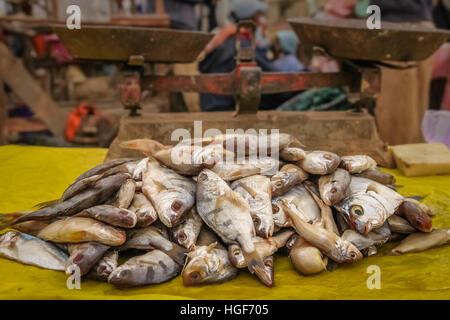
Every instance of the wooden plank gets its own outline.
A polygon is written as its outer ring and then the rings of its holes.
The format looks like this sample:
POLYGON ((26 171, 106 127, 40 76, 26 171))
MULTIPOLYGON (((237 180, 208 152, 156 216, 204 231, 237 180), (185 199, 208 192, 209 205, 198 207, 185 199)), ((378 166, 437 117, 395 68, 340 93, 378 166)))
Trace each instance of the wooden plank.
POLYGON ((0 42, 0 79, 4 81, 33 111, 37 118, 41 119, 55 135, 62 135, 63 133, 66 121, 60 108, 46 92, 42 90, 38 83, 25 68, 22 61, 14 56, 9 50, 7 46, 0 42))
POLYGON ((4 89, 3 87, 4 85, 2 81, 0 81, 0 145, 4 145, 7 144, 7 134, 6 130, 7 112, 6 104, 5 102, 4 89))

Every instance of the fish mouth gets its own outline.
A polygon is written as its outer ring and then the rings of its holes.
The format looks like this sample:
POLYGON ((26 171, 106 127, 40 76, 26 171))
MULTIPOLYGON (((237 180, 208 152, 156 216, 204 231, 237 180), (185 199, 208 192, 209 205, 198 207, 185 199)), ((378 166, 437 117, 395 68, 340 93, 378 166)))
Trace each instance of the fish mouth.
POLYGON ((268 287, 272 287, 274 283, 274 279, 273 268, 267 265, 264 268, 257 265, 252 267, 253 271, 262 283, 268 287))

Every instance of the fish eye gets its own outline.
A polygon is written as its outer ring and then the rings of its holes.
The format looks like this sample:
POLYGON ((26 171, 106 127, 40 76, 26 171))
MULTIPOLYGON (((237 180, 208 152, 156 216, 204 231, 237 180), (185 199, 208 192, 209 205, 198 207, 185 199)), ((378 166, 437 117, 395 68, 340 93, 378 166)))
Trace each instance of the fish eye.
POLYGON ((189 276, 192 280, 196 281, 196 280, 200 279, 200 274, 197 272, 193 272, 189 274, 189 276))
POLYGON ((234 250, 233 254, 236 256, 240 255, 240 250, 234 250))
POLYGON ((272 207, 273 212, 278 213, 280 210, 280 208, 276 205, 273 204, 272 207))
POLYGON ((186 240, 187 237, 185 233, 183 232, 182 231, 179 235, 179 239, 182 241, 186 240))
POLYGON ((356 258, 356 253, 352 252, 351 251, 350 256, 353 260, 354 259, 356 258))
POLYGON ((283 186, 283 182, 282 181, 278 181, 274 184, 277 185, 275 186, 279 188, 283 186))
POLYGON ((358 216, 362 216, 364 214, 364 210, 361 206, 357 205, 355 205, 351 207, 350 210, 352 214, 358 216))
POLYGON ((182 204, 178 201, 174 201, 171 206, 171 208, 174 212, 178 212, 182 207, 182 204))

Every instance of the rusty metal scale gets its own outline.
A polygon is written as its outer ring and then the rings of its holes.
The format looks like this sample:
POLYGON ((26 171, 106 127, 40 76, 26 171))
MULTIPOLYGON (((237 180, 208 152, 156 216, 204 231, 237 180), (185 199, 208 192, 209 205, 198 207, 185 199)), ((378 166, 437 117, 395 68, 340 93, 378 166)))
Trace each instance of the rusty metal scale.
MULTIPOLYGON (((305 18, 289 20, 292 26, 307 49, 311 50, 318 45, 331 55, 342 60, 343 70, 338 73, 265 73, 257 66, 254 56, 254 43, 249 47, 240 47, 240 40, 238 35, 236 45, 238 50, 236 69, 230 74, 215 74, 160 76, 140 76, 139 68, 145 63, 169 63, 194 61, 212 37, 212 34, 161 29, 134 28, 87 27, 74 31, 55 27, 55 31, 72 54, 80 59, 115 61, 128 63, 128 67, 121 88, 121 101, 131 114, 122 118, 118 135, 110 147, 107 159, 130 156, 139 156, 138 152, 119 148, 120 142, 138 138, 151 138, 166 144, 176 144, 170 140, 173 131, 182 128, 194 135, 194 121, 201 121, 201 128, 195 128, 202 133, 211 128, 216 128, 225 133, 227 129, 278 129, 282 132, 295 135, 310 149, 331 151, 343 155, 368 154, 383 166, 390 167, 394 164, 385 144, 379 138, 374 117, 368 112, 375 107, 380 87, 380 71, 376 64, 381 61, 425 60, 449 38, 449 33, 418 28, 412 30, 409 26, 386 24, 383 30, 369 30, 361 25, 362 21, 342 20, 332 22, 305 18), (322 112, 296 112, 258 111, 261 94, 297 91, 323 87, 343 87, 354 93, 359 93, 360 99, 354 110, 322 112), (158 113, 138 115, 141 88, 154 91, 191 92, 233 95, 236 100, 236 112, 188 113, 158 113), (412 45, 402 44, 404 39, 419 39, 412 45), (374 49, 388 43, 387 49, 374 49)), ((241 22, 238 26, 237 36, 241 29, 255 31, 252 22, 241 22)))

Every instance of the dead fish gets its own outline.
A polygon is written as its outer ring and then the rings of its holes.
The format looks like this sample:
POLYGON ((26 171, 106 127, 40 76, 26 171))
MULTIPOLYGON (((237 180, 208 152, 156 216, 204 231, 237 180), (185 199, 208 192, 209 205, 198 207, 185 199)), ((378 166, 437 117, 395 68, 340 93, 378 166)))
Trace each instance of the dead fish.
POLYGON ((149 159, 148 157, 141 160, 137 163, 135 168, 133 172, 132 178, 137 182, 138 181, 142 182, 143 173, 144 173, 147 168, 147 163, 149 159))
POLYGON ((338 167, 340 163, 341 159, 339 156, 333 153, 322 151, 314 151, 312 152, 308 152, 305 159, 298 161, 297 165, 307 172, 311 174, 320 175, 326 175, 331 173, 335 171, 338 167))
POLYGON ((0 256, 4 258, 20 262, 27 265, 31 265, 46 269, 61 271, 65 271, 65 264, 68 258, 68 256, 62 251, 52 244, 41 240, 30 235, 14 231, 9 231, 0 236, 0 256))
POLYGON ((196 242, 202 228, 203 222, 201 218, 198 214, 195 207, 193 207, 188 214, 183 222, 176 226, 170 230, 172 237, 178 244, 188 249, 192 249, 196 242))
MULTIPOLYGON (((264 257, 269 257, 273 255, 279 249, 285 246, 287 242, 295 232, 292 230, 285 230, 267 239, 256 237, 252 239, 257 251, 264 257)), ((248 266, 248 259, 245 252, 237 244, 233 244, 228 247, 228 251, 230 256, 231 262, 238 268, 244 268, 248 266)))
POLYGON ((133 228, 136 226, 137 220, 136 214, 131 211, 126 209, 122 209, 114 206, 108 205, 98 205, 84 210, 75 216, 78 217, 83 217, 92 218, 99 221, 103 222, 116 227, 129 228, 133 228))
POLYGON ((124 183, 119 190, 114 203, 114 206, 124 209, 128 209, 133 199, 135 192, 136 188, 136 184, 134 180, 132 179, 127 179, 124 183))
POLYGON ((395 177, 393 175, 386 173, 382 171, 376 167, 373 168, 365 170, 362 172, 355 175, 355 176, 372 180, 385 185, 395 185, 396 181, 395 177))
POLYGON ((390 226, 391 231, 397 233, 408 234, 415 233, 416 229, 409 224, 406 220, 397 215, 392 215, 392 216, 388 218, 389 228, 390 226))
POLYGON ((182 267, 166 254, 163 252, 158 250, 154 250, 143 255, 134 257, 130 259, 112 271, 108 278, 108 282, 117 286, 125 288, 155 284, 159 284, 168 281, 177 276, 180 272, 182 267))
POLYGON ((238 270, 232 264, 228 256, 228 252, 224 249, 216 248, 217 243, 214 243, 208 246, 203 246, 197 247, 187 255, 186 264, 182 272, 183 284, 186 286, 191 286, 216 283, 222 283, 231 280, 237 276, 238 270))
POLYGON ((218 237, 209 227, 204 224, 203 225, 199 235, 197 239, 196 246, 207 246, 213 243, 217 243, 216 248, 226 249, 225 248, 220 242, 220 240, 218 237))
POLYGON ((290 147, 280 150, 280 158, 285 161, 292 162, 296 162, 305 159, 306 155, 306 153, 303 149, 299 148, 288 148, 290 147))
POLYGON ((132 203, 129 210, 135 213, 137 220, 136 227, 141 228, 147 227, 156 221, 158 217, 157 213, 149 199, 142 193, 138 192, 134 195, 132 203))
POLYGON ((301 237, 297 237, 290 251, 289 256, 295 268, 300 274, 305 275, 312 275, 320 273, 326 270, 327 266, 326 260, 320 250, 316 248, 307 242, 301 237))
POLYGON ((129 158, 119 158, 121 159, 116 159, 106 162, 103 163, 87 171, 81 175, 75 181, 79 181, 95 175, 100 175, 109 170, 112 168, 119 166, 128 162, 131 162, 136 160, 137 159, 129 158))
MULTIPOLYGON (((429 216, 431 217, 435 215, 434 211, 433 211, 432 207, 431 207, 424 203, 419 201, 417 198, 421 196, 417 196, 415 197, 409 197, 404 200, 406 200, 416 205, 425 213, 429 216)), ((424 198, 422 197, 421 197, 422 199, 424 198)))
POLYGON ((263 238, 268 238, 273 235, 274 226, 271 201, 271 188, 270 179, 267 177, 259 175, 255 175, 249 177, 243 178, 236 181, 231 184, 232 190, 238 193, 243 197, 250 207, 250 211, 254 224, 255 230, 257 235, 263 238))
POLYGON ((193 206, 195 202, 195 197, 196 185, 194 181, 178 174, 174 171, 163 167, 153 158, 148 161, 147 169, 144 173, 143 178, 143 192, 151 201, 157 213, 159 218, 167 227, 171 228, 180 222, 184 213, 188 212, 193 206))
POLYGON ((396 247, 390 252, 390 255, 398 255, 406 253, 419 252, 432 248, 447 244, 450 242, 450 229, 436 229, 432 231, 427 233, 416 233, 412 234, 407 237, 396 247))
POLYGON ((334 234, 339 235, 339 232, 333 216, 332 210, 329 206, 324 203, 317 193, 319 192, 315 189, 315 186, 311 183, 305 183, 305 187, 307 191, 308 191, 315 201, 316 203, 319 207, 321 212, 321 216, 324 226, 324 228, 331 232, 336 233, 334 234))
POLYGON ((87 243, 75 244, 70 244, 68 247, 70 256, 66 263, 66 274, 73 274, 73 266, 77 266, 80 271, 80 275, 83 276, 87 274, 103 256, 105 252, 109 249, 109 246, 100 243, 92 242, 85 242, 87 243))
POLYGON ((249 270, 256 273, 261 277, 265 276, 259 272, 264 272, 265 266, 262 258, 257 251, 253 243, 252 239, 255 235, 255 231, 248 204, 241 196, 230 188, 227 183, 211 170, 205 169, 198 175, 197 192, 197 211, 203 220, 225 243, 229 244, 238 243, 249 258, 249 270))
POLYGON ((411 226, 420 231, 425 232, 431 232, 432 228, 432 221, 428 214, 427 214, 417 205, 413 202, 406 199, 398 208, 397 214, 401 215, 408 221, 411 226))
POLYGON ((40 221, 29 221, 21 223, 20 223, 13 226, 12 228, 23 233, 35 236, 44 228, 49 224, 48 222, 40 221))
POLYGON ((256 159, 245 159, 240 163, 236 161, 234 162, 230 161, 220 162, 210 169, 215 173, 222 179, 226 181, 232 181, 247 177, 254 175, 272 175, 278 170, 279 166, 278 160, 268 157, 259 157, 256 159))
POLYGON ((58 217, 71 216, 95 205, 101 204, 111 198, 129 176, 128 174, 119 174, 99 180, 92 189, 89 189, 61 203, 40 209, 21 216, 11 221, 7 221, 10 215, 17 216, 17 213, 0 215, 2 224, 0 226, 0 230, 12 225, 32 220, 47 221, 58 217))
POLYGON ((272 191, 272 196, 277 197, 283 195, 295 186, 303 182, 308 178, 308 174, 302 169, 295 165, 291 164, 286 164, 288 165, 283 166, 280 171, 275 174, 271 179, 272 191))
POLYGON ((307 223, 302 218, 295 214, 288 212, 289 215, 298 234, 313 246, 317 248, 327 255, 332 260, 339 263, 348 263, 358 261, 363 257, 360 251, 352 244, 348 241, 344 240, 332 232, 328 231, 322 227, 307 223))
POLYGON ((308 223, 319 224, 323 222, 321 218, 321 212, 319 207, 314 199, 306 189, 303 185, 297 185, 288 192, 279 198, 281 201, 281 206, 283 210, 287 214, 291 215, 293 214, 299 217, 304 221, 308 223))
POLYGON ((374 245, 374 241, 368 237, 357 232, 351 229, 346 229, 348 230, 345 230, 341 237, 344 240, 351 242, 357 249, 361 251, 366 249, 373 245, 374 245))
POLYGON ((291 227, 292 225, 290 218, 287 215, 283 208, 282 199, 282 197, 277 197, 272 200, 272 209, 275 228, 279 229, 284 228, 291 227))
POLYGON ((187 251, 186 249, 172 242, 165 237, 161 230, 153 226, 150 226, 142 229, 131 230, 128 234, 128 239, 124 245, 119 250, 133 249, 148 250, 157 249, 162 251, 168 255, 178 263, 183 266, 187 251))
POLYGON ((365 155, 357 155, 353 156, 345 156, 341 158, 341 162, 340 167, 344 169, 353 174, 360 173, 366 170, 376 168, 377 164, 375 160, 369 156, 365 155))
POLYGON ((73 243, 90 242, 90 241, 102 243, 111 246, 120 246, 125 242, 126 238, 125 232, 90 218, 80 217, 73 217, 53 222, 39 232, 37 237, 44 240, 60 243, 73 243))
POLYGON ((114 270, 118 267, 118 257, 119 259, 118 251, 114 250, 106 253, 97 263, 88 274, 88 277, 94 279, 102 281, 107 281, 108 277, 112 272, 114 270))
POLYGON ((319 177, 319 187, 320 195, 323 201, 328 205, 334 205, 338 203, 345 197, 347 189, 349 186, 351 181, 351 177, 348 171, 341 169, 337 169, 334 173, 324 176, 319 177))
POLYGON ((399 206, 403 203, 404 199, 401 195, 385 186, 374 181, 364 178, 352 177, 350 185, 347 191, 347 196, 341 202, 334 206, 346 220, 350 227, 363 234, 367 233, 383 225, 390 216, 394 214, 399 206))

